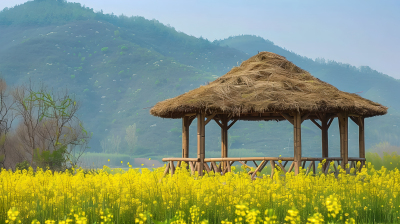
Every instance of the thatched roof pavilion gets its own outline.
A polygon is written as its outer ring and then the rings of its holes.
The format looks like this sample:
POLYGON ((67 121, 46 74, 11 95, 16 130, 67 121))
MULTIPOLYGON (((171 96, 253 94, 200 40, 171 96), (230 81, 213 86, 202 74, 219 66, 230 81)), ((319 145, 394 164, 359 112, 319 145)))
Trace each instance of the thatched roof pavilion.
MULTIPOLYGON (((213 118, 221 128, 221 159, 216 161, 224 161, 220 167, 215 167, 214 171, 224 168, 229 169, 230 163, 227 157, 227 130, 238 120, 287 120, 294 125, 294 157, 286 161, 293 161, 290 170, 294 168, 296 174, 302 160, 304 165, 306 160, 301 158, 301 124, 306 118, 312 121, 322 130, 322 158, 317 159, 328 159, 328 138, 327 131, 332 121, 336 116, 339 120, 339 124, 341 140, 341 158, 331 158, 331 160, 342 161, 342 166, 348 163, 347 124, 349 116, 359 127, 360 161, 365 161, 364 128, 364 118, 387 114, 387 107, 363 98, 356 94, 341 91, 333 86, 314 77, 308 72, 298 67, 284 57, 270 52, 260 52, 223 76, 208 84, 171 99, 157 103, 150 111, 151 115, 167 118, 182 118, 183 122, 182 131, 182 158, 188 158, 188 136, 189 126, 192 120, 197 117, 198 125, 198 158, 194 159, 199 175, 202 175, 204 165, 209 169, 204 157, 204 126, 213 118)), ((256 165, 259 171, 264 167, 256 165)), ((169 169, 173 172, 173 162, 169 169)), ((271 160, 262 159, 265 163, 271 160)), ((271 165, 275 162, 272 158, 271 165)), ((236 161, 248 161, 239 159, 236 161)))

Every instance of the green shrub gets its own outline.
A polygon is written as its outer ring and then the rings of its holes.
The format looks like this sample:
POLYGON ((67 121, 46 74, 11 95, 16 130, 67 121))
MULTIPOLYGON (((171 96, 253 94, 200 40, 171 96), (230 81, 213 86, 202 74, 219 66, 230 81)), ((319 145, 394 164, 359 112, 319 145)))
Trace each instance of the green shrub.
POLYGON ((108 51, 108 47, 104 47, 102 48, 101 49, 102 52, 107 52, 108 51))
POLYGON ((64 146, 59 149, 52 151, 43 151, 39 149, 35 149, 34 156, 34 161, 38 167, 45 169, 55 170, 59 171, 60 170, 65 170, 66 166, 66 159, 64 155, 65 155, 67 146, 64 146))
POLYGON ((30 166, 30 163, 29 162, 25 160, 26 161, 21 162, 16 164, 16 170, 28 170, 30 166))

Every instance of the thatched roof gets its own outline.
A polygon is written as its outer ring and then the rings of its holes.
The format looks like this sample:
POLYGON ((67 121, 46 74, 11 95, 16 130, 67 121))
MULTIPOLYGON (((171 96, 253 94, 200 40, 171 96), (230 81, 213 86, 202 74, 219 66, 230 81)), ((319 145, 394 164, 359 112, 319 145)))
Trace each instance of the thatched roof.
POLYGON ((314 77, 308 72, 298 67, 282 56, 269 52, 260 52, 260 53, 243 62, 239 67, 235 67, 225 75, 206 85, 190 91, 174 98, 168 99, 158 103, 151 109, 150 113, 155 116, 166 118, 179 118, 189 113, 206 112, 207 114, 218 113, 230 114, 239 117, 243 114, 253 113, 282 112, 300 111, 313 113, 317 112, 334 113, 345 112, 368 117, 379 115, 383 115, 387 113, 387 107, 363 98, 356 94, 344 92, 339 90, 335 87, 314 77))

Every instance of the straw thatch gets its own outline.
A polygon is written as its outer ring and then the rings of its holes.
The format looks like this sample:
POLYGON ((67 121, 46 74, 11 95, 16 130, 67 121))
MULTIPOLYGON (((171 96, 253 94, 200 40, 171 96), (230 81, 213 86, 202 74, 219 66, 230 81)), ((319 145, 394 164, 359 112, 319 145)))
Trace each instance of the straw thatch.
POLYGON ((369 117, 379 115, 383 115, 387 113, 387 107, 363 98, 358 95, 341 91, 333 86, 314 77, 309 73, 290 62, 285 57, 269 52, 260 52, 260 53, 243 62, 239 67, 235 67, 225 75, 206 85, 190 91, 177 97, 165 100, 156 104, 150 111, 151 115, 167 118, 179 118, 189 113, 206 112, 207 114, 218 113, 230 114, 232 116, 239 117, 244 114, 252 113, 285 112, 297 111, 315 113, 313 112, 338 113, 342 112, 356 114, 365 117, 369 117))

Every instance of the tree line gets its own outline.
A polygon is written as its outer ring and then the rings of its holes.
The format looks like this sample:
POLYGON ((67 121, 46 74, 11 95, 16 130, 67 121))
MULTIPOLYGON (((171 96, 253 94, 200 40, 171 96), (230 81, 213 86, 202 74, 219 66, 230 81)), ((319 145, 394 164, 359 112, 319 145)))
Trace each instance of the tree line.
POLYGON ((0 78, 0 167, 8 169, 25 169, 31 166, 34 168, 40 167, 45 169, 58 170, 64 170, 78 165, 79 159, 88 147, 88 143, 91 137, 91 135, 84 127, 77 115, 80 105, 68 92, 68 90, 54 92, 43 84, 36 84, 31 81, 27 84, 16 87, 8 87, 4 79, 0 78))

